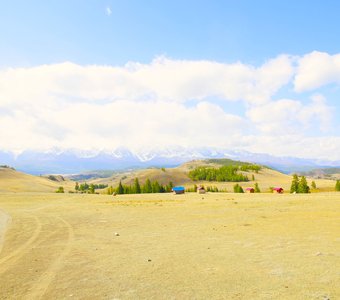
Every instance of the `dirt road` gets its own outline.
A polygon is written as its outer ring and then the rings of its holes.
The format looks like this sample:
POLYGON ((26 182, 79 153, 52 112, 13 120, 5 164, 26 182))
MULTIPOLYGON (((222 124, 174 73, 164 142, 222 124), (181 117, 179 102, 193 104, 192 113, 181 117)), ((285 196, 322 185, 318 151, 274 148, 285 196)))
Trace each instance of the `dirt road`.
POLYGON ((0 254, 0 299, 316 299, 340 299, 340 194, 284 195, 243 195, 227 194, 189 195, 177 196, 171 195, 103 196, 99 195, 17 194, 0 194, 0 208, 11 216, 11 222, 7 229, 3 248, 0 254))

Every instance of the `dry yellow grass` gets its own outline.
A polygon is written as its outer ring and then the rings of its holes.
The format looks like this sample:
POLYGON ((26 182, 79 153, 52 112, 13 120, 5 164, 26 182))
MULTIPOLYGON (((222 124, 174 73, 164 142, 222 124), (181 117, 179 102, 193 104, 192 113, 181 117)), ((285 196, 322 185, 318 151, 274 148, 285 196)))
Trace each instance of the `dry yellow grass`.
POLYGON ((187 194, 183 195, 159 194, 115 196, 89 195, 17 193, 1 193, 0 198, 0 208, 12 218, 7 230, 3 249, 0 255, 0 299, 253 299, 340 299, 340 193, 322 193, 305 195, 245 194, 187 194))
POLYGON ((69 190, 74 189, 74 182, 68 180, 63 182, 58 182, 50 180, 44 177, 30 175, 14 170, 7 168, 0 168, 0 192, 53 192, 60 186, 64 186, 65 190, 69 190))

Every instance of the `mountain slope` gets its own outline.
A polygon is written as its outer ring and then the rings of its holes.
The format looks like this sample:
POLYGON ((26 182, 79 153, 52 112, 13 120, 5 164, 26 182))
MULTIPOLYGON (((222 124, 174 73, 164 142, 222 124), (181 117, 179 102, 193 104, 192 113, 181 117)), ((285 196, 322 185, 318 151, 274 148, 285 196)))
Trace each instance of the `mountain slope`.
POLYGON ((54 181, 44 177, 30 175, 25 173, 19 172, 13 169, 0 167, 0 192, 54 192, 59 186, 63 186, 66 190, 73 189, 74 185, 72 181, 67 180, 62 182, 54 181))
POLYGON ((83 172, 89 170, 105 170, 109 169, 114 170, 130 168, 145 168, 154 166, 163 167, 163 166, 170 167, 177 166, 182 163, 195 159, 222 158, 227 158, 256 163, 269 166, 286 173, 305 171, 322 167, 340 167, 340 161, 333 161, 314 159, 308 159, 289 157, 278 157, 262 153, 253 153, 245 151, 234 151, 229 149, 225 149, 206 147, 195 148, 173 147, 164 149, 145 149, 137 151, 132 151, 125 148, 120 148, 110 151, 82 151, 73 149, 67 150, 54 149, 44 152, 25 151, 19 154, 0 151, 0 162, 14 167, 28 173, 37 175, 42 174, 49 174, 53 173, 68 174, 83 172))
MULTIPOLYGON (((230 192, 233 191, 234 182, 223 182, 195 181, 191 180, 188 176, 189 171, 197 167, 203 166, 212 167, 220 167, 221 165, 242 164, 242 162, 233 161, 224 159, 220 160, 215 159, 213 160, 196 160, 188 162, 174 168, 153 168, 137 170, 133 170, 117 173, 107 178, 99 178, 87 181, 88 183, 107 184, 114 187, 118 186, 120 180, 125 185, 132 185, 135 178, 138 178, 141 184, 145 183, 146 179, 155 180, 164 185, 172 181, 174 185, 183 185, 187 187, 191 187, 195 184, 202 184, 206 186, 216 186, 220 189, 225 189, 230 192)), ((254 172, 243 172, 251 181, 239 183, 244 188, 249 187, 253 187, 256 181, 258 183, 262 192, 269 191, 270 187, 282 187, 287 192, 289 191, 292 179, 292 176, 284 174, 278 171, 263 167, 258 173, 254 172), (251 179, 254 175, 254 180, 251 179)), ((334 190, 334 181, 322 179, 316 179, 308 178, 309 185, 313 179, 314 180, 318 189, 321 190, 334 190)))

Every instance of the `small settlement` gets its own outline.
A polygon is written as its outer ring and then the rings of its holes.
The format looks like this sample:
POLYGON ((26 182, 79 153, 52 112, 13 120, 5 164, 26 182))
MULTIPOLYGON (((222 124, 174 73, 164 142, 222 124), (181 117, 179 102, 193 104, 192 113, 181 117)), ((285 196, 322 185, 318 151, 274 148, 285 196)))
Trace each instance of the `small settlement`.
POLYGON ((177 187, 173 187, 172 190, 174 194, 184 194, 185 192, 185 188, 182 186, 175 186, 177 187))

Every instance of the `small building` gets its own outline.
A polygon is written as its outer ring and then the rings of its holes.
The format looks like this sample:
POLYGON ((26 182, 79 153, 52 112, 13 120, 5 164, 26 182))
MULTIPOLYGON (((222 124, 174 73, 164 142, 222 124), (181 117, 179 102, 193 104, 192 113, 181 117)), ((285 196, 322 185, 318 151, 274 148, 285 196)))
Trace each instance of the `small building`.
POLYGON ((280 194, 284 193, 284 192, 283 188, 279 187, 275 187, 274 189, 273 187, 273 192, 276 193, 280 194))
POLYGON ((255 189, 251 187, 247 187, 249 188, 246 188, 246 192, 249 193, 254 193, 255 191, 255 189))
POLYGON ((197 189, 197 193, 200 194, 205 194, 206 192, 205 188, 202 186, 198 186, 197 189))
POLYGON ((172 190, 174 194, 184 194, 185 192, 185 188, 182 186, 176 186, 178 187, 173 187, 172 190))

